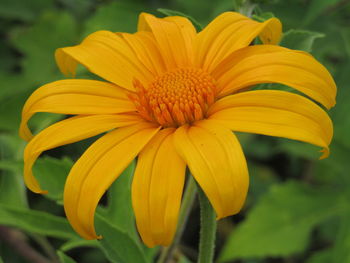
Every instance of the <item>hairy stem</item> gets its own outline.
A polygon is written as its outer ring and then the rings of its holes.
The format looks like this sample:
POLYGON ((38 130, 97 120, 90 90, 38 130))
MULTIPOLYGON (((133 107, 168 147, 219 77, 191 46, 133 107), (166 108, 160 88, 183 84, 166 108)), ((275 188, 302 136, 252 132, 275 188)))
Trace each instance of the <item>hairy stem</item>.
POLYGON ((179 243, 184 230, 186 225, 187 220, 189 215, 195 198, 196 190, 196 184, 194 180, 191 175, 188 175, 188 179, 186 188, 182 202, 178 224, 178 228, 173 241, 171 245, 168 247, 164 248, 159 258, 157 263, 166 263, 170 261, 178 244, 179 243))
POLYGON ((200 216, 201 222, 200 241, 199 248, 199 252, 198 263, 212 263, 213 261, 215 249, 216 229, 217 224, 216 223, 216 216, 215 212, 206 196, 203 191, 199 189, 200 216))

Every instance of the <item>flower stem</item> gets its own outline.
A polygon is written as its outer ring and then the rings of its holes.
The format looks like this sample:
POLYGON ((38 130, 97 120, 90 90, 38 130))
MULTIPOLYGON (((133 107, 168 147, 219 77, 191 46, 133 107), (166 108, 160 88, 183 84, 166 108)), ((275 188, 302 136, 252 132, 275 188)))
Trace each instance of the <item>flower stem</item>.
POLYGON ((215 249, 216 229, 216 215, 211 205, 203 191, 198 187, 199 189, 200 216, 201 222, 200 241, 199 248, 199 252, 198 263, 212 263, 213 261, 215 249))
POLYGON ((196 191, 196 184, 193 178, 189 173, 188 175, 187 184, 183 199, 182 201, 182 205, 180 210, 180 214, 178 222, 178 228, 172 243, 169 247, 163 248, 162 252, 157 262, 158 263, 166 263, 170 261, 177 246, 180 241, 182 235, 185 228, 186 224, 188 218, 195 199, 196 191))

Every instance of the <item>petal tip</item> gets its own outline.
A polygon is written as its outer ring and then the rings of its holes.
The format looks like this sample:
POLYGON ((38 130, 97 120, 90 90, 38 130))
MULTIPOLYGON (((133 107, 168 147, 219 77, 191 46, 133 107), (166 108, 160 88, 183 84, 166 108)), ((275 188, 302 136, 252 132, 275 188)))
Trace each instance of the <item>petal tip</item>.
POLYGON ((61 73, 68 77, 75 78, 76 74, 76 68, 78 63, 73 59, 71 58, 65 53, 64 48, 57 48, 55 52, 55 57, 56 63, 61 73))
POLYGON ((330 151, 328 147, 326 148, 325 148, 319 151, 322 153, 321 157, 319 157, 319 160, 322 160, 327 158, 328 156, 329 158, 330 151))

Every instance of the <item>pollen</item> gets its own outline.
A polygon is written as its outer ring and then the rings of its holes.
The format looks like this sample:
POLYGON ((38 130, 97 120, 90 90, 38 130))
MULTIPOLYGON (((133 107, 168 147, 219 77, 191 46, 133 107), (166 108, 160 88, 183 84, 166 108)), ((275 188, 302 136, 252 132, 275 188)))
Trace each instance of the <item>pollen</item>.
POLYGON ((189 124, 205 118, 208 107, 215 102, 215 82, 214 78, 204 71, 199 69, 178 69, 174 71, 168 72, 158 77, 145 88, 136 78, 133 83, 136 92, 129 96, 134 103, 140 115, 145 119, 159 124, 164 127, 178 127, 187 123, 189 124))

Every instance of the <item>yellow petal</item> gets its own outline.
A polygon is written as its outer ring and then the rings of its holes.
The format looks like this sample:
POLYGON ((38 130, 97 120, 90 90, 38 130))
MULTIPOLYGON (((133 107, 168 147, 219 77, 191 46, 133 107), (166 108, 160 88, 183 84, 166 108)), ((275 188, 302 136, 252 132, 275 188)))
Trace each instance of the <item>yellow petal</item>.
POLYGON ((170 244, 176 231, 177 222, 184 182, 186 165, 177 153, 173 145, 173 133, 175 129, 170 128, 160 131, 140 153, 132 184, 132 197, 137 226, 140 234, 145 244, 150 247, 157 245, 161 245, 166 246, 170 244))
POLYGON ((153 78, 151 72, 140 62, 133 51, 118 34, 107 31, 98 31, 85 38, 83 42, 79 45, 57 49, 55 55, 57 64, 62 72, 67 75, 75 75, 76 67, 78 63, 82 64, 95 74, 126 89, 134 90, 132 83, 134 77, 144 83, 149 83, 147 82, 153 78))
POLYGON ((333 129, 331 120, 326 113, 317 105, 305 97, 287 92, 266 90, 267 91, 250 91, 240 93, 226 97, 216 102, 208 112, 210 120, 219 122, 234 131, 254 133, 287 138, 310 143, 324 148, 324 153, 321 158, 327 157, 329 153, 328 145, 329 145, 333 135, 333 129))
POLYGON ((32 167, 36 160, 40 155, 44 151, 64 145, 79 141, 99 134, 117 127, 120 127, 130 125, 140 121, 140 117, 124 114, 126 115, 103 115, 81 116, 72 117, 68 119, 55 123, 42 131, 31 140, 26 147, 24 153, 24 180, 28 188, 32 191, 38 193, 46 193, 46 191, 42 190, 32 172, 32 167))
POLYGON ((102 137, 89 147, 88 149, 74 165, 68 176, 65 186, 64 193, 64 206, 67 217, 73 228, 85 239, 94 239, 99 238, 96 234, 94 226, 94 215, 98 202, 104 193, 142 149, 158 131, 159 128, 150 123, 144 122, 136 125, 120 128, 102 137))
POLYGON ((272 18, 262 23, 257 22, 236 12, 226 12, 216 18, 201 32, 197 36, 195 40, 195 49, 197 52, 195 61, 197 66, 201 67, 210 72, 224 59, 233 52, 239 49, 247 46, 259 35, 264 44, 277 44, 280 39, 282 31, 282 26, 280 22, 277 18, 272 18))
POLYGON ((134 104, 127 98, 126 91, 110 83, 92 80, 62 80, 50 83, 43 86, 38 89, 29 97, 24 106, 22 112, 22 119, 20 127, 20 135, 24 140, 29 140, 33 137, 27 125, 28 120, 37 112, 45 112, 67 114, 73 115, 78 114, 109 114, 116 113, 131 112, 136 110, 134 104))
POLYGON ((315 60, 312 56, 305 52, 292 50, 276 46, 266 45, 252 46, 244 48, 232 54, 226 59, 212 72, 213 76, 217 79, 219 91, 219 96, 225 96, 243 88, 262 83, 280 83, 294 88, 304 93, 313 99, 321 103, 328 108, 335 106, 336 86, 332 77, 325 67, 315 60))
POLYGON ((181 67, 191 67, 193 63, 193 42, 195 35, 195 30, 191 22, 185 18, 179 17, 175 17, 160 19, 150 14, 142 13, 139 18, 139 24, 138 31, 151 31, 153 34, 161 54, 166 64, 167 69, 170 70, 181 67))
POLYGON ((189 19, 179 16, 169 16, 164 18, 164 20, 172 22, 176 24, 177 24, 178 28, 180 28, 182 36, 183 36, 183 40, 187 54, 191 62, 192 63, 193 63, 194 55, 193 43, 197 33, 195 28, 192 23, 189 19))
POLYGON ((154 76, 161 75, 166 71, 165 64, 161 55, 159 49, 152 33, 148 32, 138 32, 134 34, 123 33, 121 34, 124 39, 133 50, 142 64, 152 72, 154 76))
POLYGON ((174 143, 176 148, 187 164, 192 174, 207 196, 214 208, 219 219, 239 212, 243 205, 246 197, 249 181, 246 161, 240 145, 235 135, 229 129, 208 120, 199 122, 195 123, 195 126, 183 126, 177 129, 174 136, 174 143))

